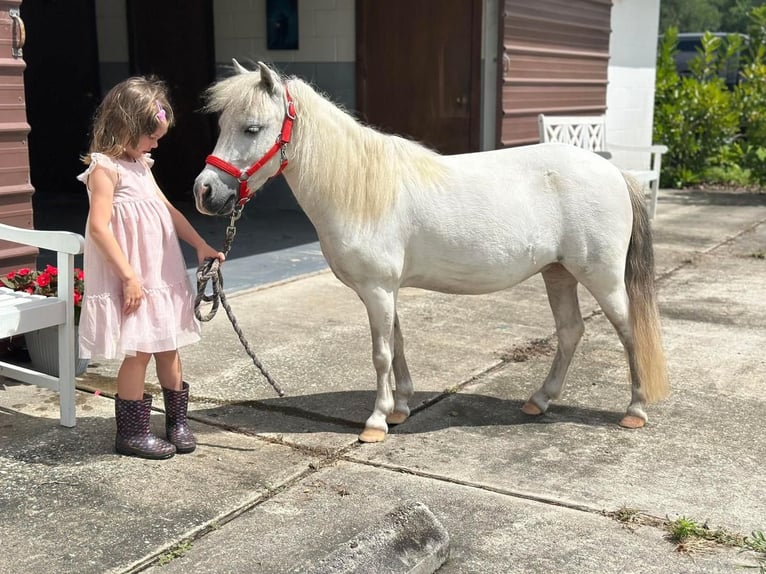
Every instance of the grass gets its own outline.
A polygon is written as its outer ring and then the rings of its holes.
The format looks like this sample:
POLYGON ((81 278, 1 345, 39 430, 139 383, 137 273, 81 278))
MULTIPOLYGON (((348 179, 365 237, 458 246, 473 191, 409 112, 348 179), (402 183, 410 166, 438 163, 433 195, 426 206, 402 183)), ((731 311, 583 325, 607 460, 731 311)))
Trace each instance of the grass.
POLYGON ((685 542, 691 539, 701 539, 729 546, 742 546, 744 543, 744 537, 738 534, 722 529, 712 529, 706 524, 700 525, 695 521, 686 517, 681 517, 667 523, 667 527, 671 540, 681 543, 685 542))
POLYGON ((766 573, 766 534, 762 531, 754 531, 750 537, 745 537, 743 550, 749 550, 755 552, 757 564, 754 566, 746 566, 749 568, 758 568, 760 574, 766 573))
POLYGON ((190 551, 193 545, 191 540, 185 540, 175 546, 159 558, 159 565, 163 566, 168 564, 174 560, 183 556, 190 551))
POLYGON ((750 552, 754 554, 755 564, 742 564, 741 568, 758 569, 759 574, 766 574, 766 534, 763 530, 753 531, 749 537, 720 528, 711 528, 705 523, 701 524, 693 519, 683 516, 673 520, 667 519, 663 520, 656 517, 641 513, 638 509, 623 507, 616 511, 604 513, 632 530, 641 526, 660 527, 667 531, 667 538, 676 544, 676 549, 680 552, 690 553, 710 548, 716 545, 738 548, 743 552, 750 552))
POLYGON ((762 531, 755 531, 748 537, 722 529, 710 529, 707 524, 700 525, 692 519, 685 517, 680 517, 672 521, 668 521, 666 525, 670 539, 678 543, 678 551, 691 552, 705 547, 707 542, 721 545, 740 548, 742 552, 754 552, 756 564, 742 564, 741 568, 758 569, 760 574, 766 574, 766 534, 762 531))

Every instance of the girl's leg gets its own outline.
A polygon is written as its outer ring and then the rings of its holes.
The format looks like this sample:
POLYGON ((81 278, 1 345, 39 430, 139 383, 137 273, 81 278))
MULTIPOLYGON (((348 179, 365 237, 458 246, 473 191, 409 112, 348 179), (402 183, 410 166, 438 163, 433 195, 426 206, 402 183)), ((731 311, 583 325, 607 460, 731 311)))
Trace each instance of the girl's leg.
POLYGON ((158 378, 162 387, 166 410, 166 431, 168 440, 175 446, 178 453, 188 453, 194 451, 196 447, 196 440, 187 422, 189 390, 188 384, 183 381, 180 356, 177 350, 155 354, 155 359, 158 378))
POLYGON ((118 392, 115 398, 115 415, 117 427, 115 446, 117 453, 136 456, 143 458, 158 459, 169 458, 175 454, 176 446, 154 435, 151 430, 150 422, 152 395, 144 393, 144 386, 146 370, 151 354, 139 353, 134 357, 126 357, 122 364, 118 373, 118 392))
POLYGON ((145 353, 137 353, 136 356, 126 356, 118 372, 117 383, 117 394, 124 400, 141 400, 143 399, 146 370, 152 355, 145 353))
POLYGON ((182 390, 182 373, 180 356, 177 350, 162 352, 154 354, 156 366, 156 373, 162 388, 177 391, 182 390))

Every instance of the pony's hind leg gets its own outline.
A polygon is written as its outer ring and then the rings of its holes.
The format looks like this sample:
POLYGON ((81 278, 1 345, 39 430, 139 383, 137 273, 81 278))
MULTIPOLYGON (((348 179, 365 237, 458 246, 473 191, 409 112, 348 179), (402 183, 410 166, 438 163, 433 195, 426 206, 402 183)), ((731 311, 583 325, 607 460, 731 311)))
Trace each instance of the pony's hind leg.
POLYGON ((551 309, 555 320, 558 348, 548 374, 543 384, 522 407, 522 411, 529 415, 538 415, 544 413, 552 400, 560 396, 573 355, 584 331, 584 323, 581 315, 577 293, 578 280, 559 263, 542 270, 542 274, 546 288, 551 309))
POLYGON ((405 357, 403 339, 398 316, 396 312, 394 322, 393 370, 395 379, 394 402, 394 410, 388 415, 386 420, 389 425, 401 424, 409 417, 410 411, 408 403, 413 393, 413 385, 405 357))
POLYGON ((377 392, 374 410, 365 423, 365 428, 358 438, 363 442, 380 442, 384 440, 388 431, 386 418, 394 411, 392 354, 395 310, 395 302, 396 294, 381 287, 376 287, 366 291, 359 290, 359 294, 366 307, 370 325, 372 340, 372 357, 377 377, 377 392))
POLYGON ((629 369, 631 385, 631 401, 626 413, 618 424, 626 428, 639 428, 644 426, 648 418, 644 408, 647 401, 640 379, 634 342, 634 334, 631 327, 628 296, 623 283, 620 281, 615 283, 611 290, 602 290, 586 285, 599 304, 605 315, 615 329, 624 348, 629 369))

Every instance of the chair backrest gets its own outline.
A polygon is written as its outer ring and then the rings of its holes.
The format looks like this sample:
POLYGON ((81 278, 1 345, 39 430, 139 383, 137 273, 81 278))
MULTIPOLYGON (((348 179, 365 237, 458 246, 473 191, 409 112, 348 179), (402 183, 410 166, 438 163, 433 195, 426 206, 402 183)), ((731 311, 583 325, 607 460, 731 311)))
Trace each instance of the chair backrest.
POLYGON ((566 143, 595 152, 601 152, 606 150, 606 139, 605 116, 547 116, 543 114, 539 114, 538 118, 540 141, 545 142, 566 143))

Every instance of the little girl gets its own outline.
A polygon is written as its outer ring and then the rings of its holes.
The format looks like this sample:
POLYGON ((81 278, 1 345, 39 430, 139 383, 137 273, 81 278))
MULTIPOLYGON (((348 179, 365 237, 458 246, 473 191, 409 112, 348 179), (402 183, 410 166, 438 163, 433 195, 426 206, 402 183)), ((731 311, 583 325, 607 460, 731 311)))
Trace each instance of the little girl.
POLYGON ((89 152, 83 161, 89 167, 77 178, 87 186, 90 204, 85 236, 84 269, 86 280, 79 330, 80 358, 122 359, 117 379, 117 394, 115 398, 116 450, 121 454, 157 459, 194 451, 197 442, 187 424, 189 385, 183 381, 178 348, 200 340, 200 328, 193 311, 193 296, 178 237, 195 248, 200 263, 207 258, 224 259, 224 255, 206 243, 182 214, 172 206, 157 185, 151 171, 153 161, 149 155, 174 122, 165 84, 152 78, 132 77, 120 83, 110 90, 96 111, 89 152), (167 441, 153 434, 150 427, 152 395, 144 392, 146 369, 153 356, 165 403, 167 441))

